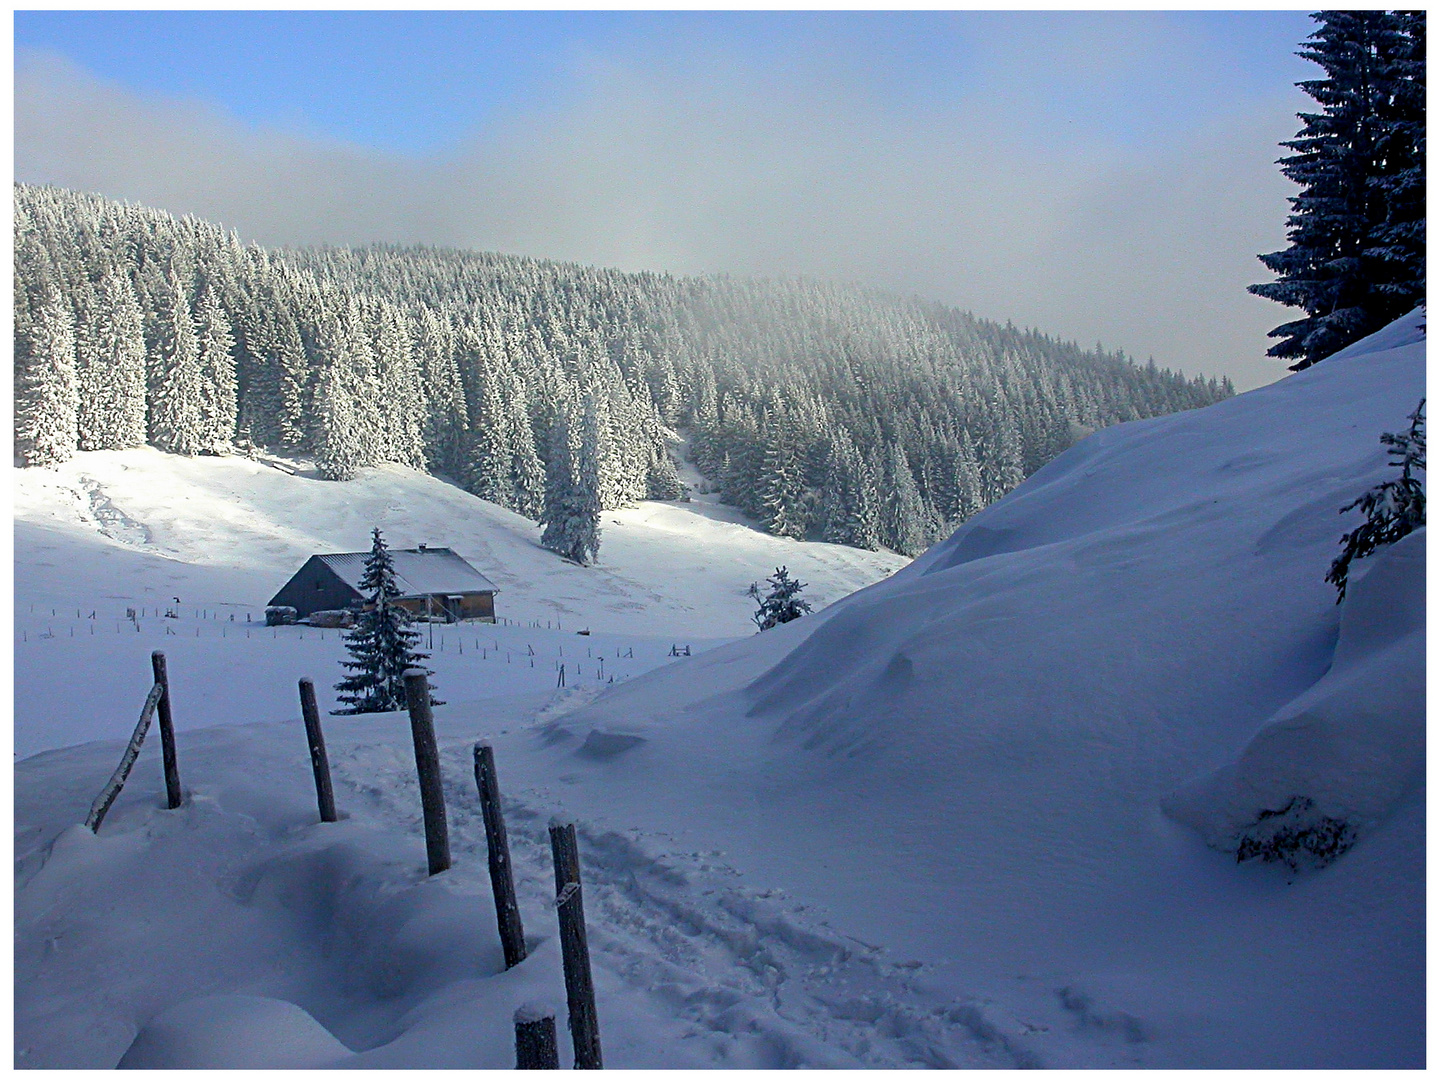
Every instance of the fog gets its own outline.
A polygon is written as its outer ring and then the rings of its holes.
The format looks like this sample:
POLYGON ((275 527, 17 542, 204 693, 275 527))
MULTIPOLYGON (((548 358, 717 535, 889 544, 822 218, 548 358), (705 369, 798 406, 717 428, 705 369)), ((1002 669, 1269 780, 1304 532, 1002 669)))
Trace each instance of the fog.
POLYGON ((1283 247, 1288 184, 1273 165, 1279 140, 1294 134, 1295 97, 1250 98, 1170 137, 1109 138, 1091 116, 1077 126, 1035 98, 1022 68, 992 92, 898 111, 852 79, 813 65, 751 67, 732 53, 698 48, 657 65, 615 55, 579 58, 569 92, 505 113, 442 156, 406 157, 325 139, 314 132, 244 124, 212 104, 144 96, 96 78, 58 55, 18 52, 15 92, 15 178, 82 189, 221 222, 264 244, 425 243, 487 249, 631 269, 825 277, 917 294, 1090 345, 1096 342, 1194 374, 1229 375, 1242 390, 1283 375, 1283 364, 1263 358, 1266 331, 1286 318, 1286 308, 1245 294, 1245 285, 1268 277, 1254 255, 1283 247))

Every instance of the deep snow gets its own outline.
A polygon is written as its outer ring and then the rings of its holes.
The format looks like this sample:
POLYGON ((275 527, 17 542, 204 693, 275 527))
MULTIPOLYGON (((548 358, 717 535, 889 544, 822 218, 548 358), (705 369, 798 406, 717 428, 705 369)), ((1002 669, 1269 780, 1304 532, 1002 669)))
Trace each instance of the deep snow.
POLYGON ((1420 1066, 1424 1060, 1423 532, 1358 565, 1344 606, 1322 578, 1348 520, 1335 512, 1387 472, 1378 433, 1399 428, 1424 391, 1423 345, 1415 316, 1315 368, 1205 410, 1108 429, 1089 438, 901 572, 796 623, 670 662, 668 643, 740 635, 749 604, 734 592, 782 560, 828 599, 883 572, 862 553, 777 541, 745 529, 690 547, 714 517, 659 539, 687 509, 647 503, 604 539, 613 587, 546 564, 523 527, 443 484, 388 471, 366 477, 337 525, 313 500, 337 489, 246 462, 181 461, 138 450, 17 477, 17 701, 35 700, 39 725, 17 714, 17 743, 56 748, 16 764, 16 1064, 506 1066, 514 1007, 537 996, 562 1003, 544 825, 555 810, 577 817, 607 1066, 1420 1066), (566 630, 468 628, 437 658, 440 730, 456 868, 426 881, 408 732, 402 715, 326 720, 342 822, 318 825, 292 686, 339 655, 334 636, 229 638, 237 623, 188 615, 264 602, 255 573, 337 540, 354 549, 376 513, 397 505, 428 532, 393 541, 488 545, 482 573, 509 572, 517 618, 563 618, 566 630), (162 644, 171 652, 178 707, 212 724, 180 739, 187 806, 164 812, 154 745, 96 837, 75 826, 118 758, 122 740, 145 694, 144 654, 162 644), (501 974, 468 747, 479 736, 494 741, 532 959, 501 974), (1297 795, 1354 824, 1356 846, 1319 871, 1234 860, 1236 832, 1297 795), (161 602, 180 594, 187 617, 106 634, 57 606, 121 606, 122 578, 161 602), (555 691, 560 650, 636 651, 628 667, 555 691), (80 477, 94 477, 123 517, 97 542, 107 515, 80 477), (706 636, 682 609, 707 599, 706 636), (145 474, 119 499, 125 470, 145 474))

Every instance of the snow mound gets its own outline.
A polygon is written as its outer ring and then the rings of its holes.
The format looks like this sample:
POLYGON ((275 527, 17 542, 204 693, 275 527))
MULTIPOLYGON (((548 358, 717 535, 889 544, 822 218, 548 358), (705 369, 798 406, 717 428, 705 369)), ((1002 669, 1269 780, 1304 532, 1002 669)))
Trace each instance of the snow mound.
POLYGON ((225 994, 187 1000, 158 1015, 144 1026, 117 1066, 126 1069, 229 1068, 335 1068, 351 1052, 299 1005, 267 997, 225 994))
POLYGON ((573 801, 610 820, 660 829, 683 820, 691 843, 725 848, 740 865, 830 909, 854 937, 934 960, 946 986, 997 1002, 1032 1026, 1121 1040, 1107 1051, 1036 1039, 1046 1064, 1229 1067, 1416 1064, 1424 1059, 1423 533, 1371 558, 1342 606, 1324 576, 1354 518, 1337 512, 1392 471, 1378 435, 1400 429, 1426 391, 1422 315, 1419 310, 1337 356, 1275 384, 1193 412, 1117 426, 1091 435, 897 574, 803 620, 633 680, 566 717, 548 752, 580 773, 573 801), (643 737, 635 750, 594 762, 578 751, 593 732, 643 737), (1301 879, 1214 850, 1331 865, 1301 879))
POLYGON ((1294 842, 1327 828, 1336 834, 1333 843, 1314 852, 1301 849, 1293 856, 1324 864, 1377 824, 1424 779, 1425 529, 1421 529, 1372 557, 1365 576, 1357 580, 1342 609, 1339 635, 1331 668, 1313 686, 1277 710, 1232 763, 1186 787, 1166 804, 1176 818, 1196 828, 1211 845, 1244 854, 1270 842, 1269 858, 1284 858, 1284 851, 1273 851, 1273 834, 1282 819, 1294 842))

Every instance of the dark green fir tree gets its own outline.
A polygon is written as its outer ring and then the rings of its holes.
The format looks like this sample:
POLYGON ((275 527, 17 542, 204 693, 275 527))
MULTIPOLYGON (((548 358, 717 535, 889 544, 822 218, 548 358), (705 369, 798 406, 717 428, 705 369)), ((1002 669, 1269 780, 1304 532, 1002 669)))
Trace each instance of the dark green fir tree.
POLYGON ((1278 279, 1248 287, 1252 293, 1305 311, 1305 317, 1277 326, 1268 336, 1281 339, 1268 355, 1294 360, 1290 370, 1302 370, 1407 313, 1425 300, 1425 123, 1424 12, 1372 11, 1321 11, 1312 16, 1320 25, 1297 54, 1321 66, 1326 77, 1297 84, 1321 106, 1318 112, 1299 114, 1303 125, 1293 140, 1281 144, 1296 153, 1279 161, 1283 174, 1300 186, 1288 224, 1289 248, 1259 257, 1278 279))
MULTIPOLYGON (((394 561, 378 528, 372 530, 372 549, 367 558, 359 589, 368 595, 366 607, 358 617, 355 626, 344 638, 352 659, 341 663, 350 673, 336 685, 339 700, 345 707, 334 711, 338 714, 357 714, 393 711, 406 708, 406 700, 403 676, 407 670, 419 667, 430 655, 417 649, 421 634, 412 627, 412 619, 408 611, 393 602, 400 594, 395 578, 394 561)), ((432 691, 431 705, 444 704, 435 699, 432 691)))

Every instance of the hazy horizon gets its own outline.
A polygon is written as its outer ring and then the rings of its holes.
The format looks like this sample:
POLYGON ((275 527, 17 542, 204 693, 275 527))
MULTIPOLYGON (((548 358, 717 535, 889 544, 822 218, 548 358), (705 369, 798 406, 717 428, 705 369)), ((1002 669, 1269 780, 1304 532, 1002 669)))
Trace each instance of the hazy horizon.
POLYGON ((1312 24, 1303 12, 995 13, 733 13, 29 12, 16 14, 15 179, 87 190, 221 222, 249 240, 272 245, 418 243, 490 250, 634 270, 828 278, 928 299, 1197 374, 1231 377, 1242 391, 1285 374, 1283 363, 1265 358, 1266 333, 1292 311, 1244 293, 1246 284, 1270 278, 1255 256, 1284 246, 1289 185, 1273 163, 1307 99, 1292 85, 1310 66, 1292 55, 1312 24))

